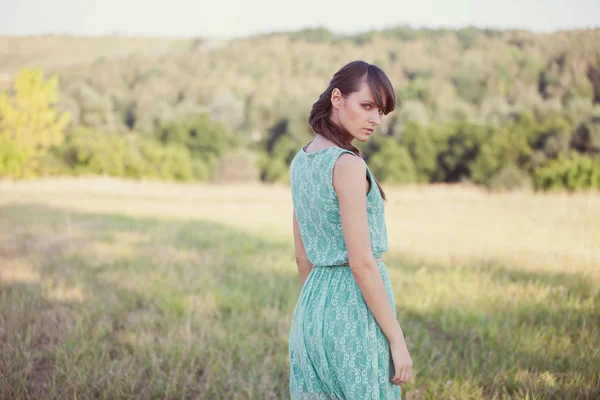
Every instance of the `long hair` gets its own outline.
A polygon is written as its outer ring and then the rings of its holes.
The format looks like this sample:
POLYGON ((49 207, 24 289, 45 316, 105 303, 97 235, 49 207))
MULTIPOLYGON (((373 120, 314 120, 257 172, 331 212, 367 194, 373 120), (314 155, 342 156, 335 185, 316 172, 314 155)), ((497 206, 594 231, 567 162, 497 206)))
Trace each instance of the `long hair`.
MULTIPOLYGON (((313 105, 308 121, 314 131, 328 139, 340 147, 348 150, 363 158, 362 152, 347 139, 352 137, 347 130, 330 119, 332 107, 331 96, 333 89, 338 88, 344 97, 359 90, 362 83, 366 81, 370 89, 376 104, 386 115, 394 110, 396 101, 394 89, 387 75, 377 66, 357 59, 347 64, 334 74, 327 88, 313 105), (383 100, 385 93, 385 105, 383 100)), ((379 182, 374 179, 384 200, 386 196, 379 182)))

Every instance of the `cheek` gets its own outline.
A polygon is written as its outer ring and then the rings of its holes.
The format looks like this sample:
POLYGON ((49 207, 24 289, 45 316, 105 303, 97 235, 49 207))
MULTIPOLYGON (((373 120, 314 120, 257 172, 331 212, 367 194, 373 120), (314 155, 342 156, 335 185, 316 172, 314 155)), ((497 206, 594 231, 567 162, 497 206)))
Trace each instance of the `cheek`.
POLYGON ((361 110, 359 108, 355 107, 349 106, 346 111, 346 118, 348 123, 354 125, 355 125, 361 122, 362 114, 361 110))

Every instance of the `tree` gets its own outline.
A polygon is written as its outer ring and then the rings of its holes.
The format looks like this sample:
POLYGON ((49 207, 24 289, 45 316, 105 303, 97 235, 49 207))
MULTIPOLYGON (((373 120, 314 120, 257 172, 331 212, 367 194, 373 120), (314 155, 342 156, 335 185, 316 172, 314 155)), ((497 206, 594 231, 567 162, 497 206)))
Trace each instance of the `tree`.
POLYGON ((417 171, 414 163, 408 150, 405 146, 399 144, 392 138, 386 138, 382 144, 382 148, 375 154, 371 158, 369 162, 370 167, 374 175, 383 182, 390 183, 412 183, 417 181, 417 171))
POLYGON ((463 121, 460 121, 455 123, 449 124, 441 129, 434 131, 434 139, 437 143, 438 152, 437 155, 437 161, 436 180, 447 182, 459 182, 465 179, 472 179, 472 164, 477 158, 479 154, 481 146, 492 134, 491 128, 463 121))
POLYGON ((99 174, 117 177, 138 178, 155 178, 166 180, 188 181, 194 178, 194 167, 188 149, 181 145, 176 143, 164 145, 153 139, 132 135, 128 137, 106 134, 85 128, 79 128, 69 133, 62 148, 64 159, 73 174, 99 174))
POLYGON ((579 190, 600 189, 600 158, 593 158, 586 154, 582 155, 572 150, 568 155, 561 155, 556 159, 550 161, 547 165, 542 168, 536 169, 533 176, 536 188, 547 190, 567 190, 572 191, 579 190))
POLYGON ((588 119, 580 123, 573 133, 571 143, 574 148, 581 152, 591 154, 600 153, 600 116, 590 116, 588 119))
POLYGON ((435 144, 428 130, 413 122, 408 122, 405 127, 402 137, 402 143, 407 146, 416 168, 419 182, 431 182, 436 168, 436 162, 437 152, 435 144))
POLYGON ((163 123, 156 132, 156 138, 165 145, 174 144, 180 144, 187 148, 191 154, 192 158, 201 161, 211 174, 217 166, 219 159, 233 143, 228 132, 224 126, 213 122, 208 114, 203 113, 182 121, 171 121, 163 123))
POLYGON ((59 82, 56 76, 44 81, 44 75, 41 69, 20 70, 15 79, 13 93, 1 93, 0 98, 0 176, 6 176, 16 178, 34 177, 39 167, 39 159, 45 155, 50 148, 63 142, 64 138, 64 129, 70 121, 70 115, 66 113, 59 113, 54 107, 58 100, 57 89, 59 82))

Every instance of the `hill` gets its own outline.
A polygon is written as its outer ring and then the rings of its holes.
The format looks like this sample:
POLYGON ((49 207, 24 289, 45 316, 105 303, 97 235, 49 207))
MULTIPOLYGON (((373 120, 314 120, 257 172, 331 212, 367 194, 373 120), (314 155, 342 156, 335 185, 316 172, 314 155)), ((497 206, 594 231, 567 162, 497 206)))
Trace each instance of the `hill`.
MULTIPOLYGON (((206 114, 214 124, 220 124, 237 145, 255 146, 270 158, 262 167, 262 176, 285 176, 281 169, 290 159, 290 154, 311 137, 306 119, 311 106, 336 70, 351 60, 362 59, 382 66, 394 84, 399 104, 396 111, 384 120, 372 145, 363 149, 367 158, 375 155, 381 147, 380 138, 391 138, 406 147, 407 130, 413 125, 447 131, 447 125, 458 122, 481 125, 497 130, 508 126, 514 132, 514 122, 531 121, 529 133, 519 133, 530 148, 510 162, 527 173, 562 154, 569 158, 572 151, 596 156, 600 148, 600 124, 600 29, 569 31, 541 34, 524 31, 502 31, 467 28, 457 30, 398 27, 352 35, 339 35, 322 28, 270 34, 224 41, 213 41, 201 38, 179 39, 125 38, 121 37, 85 38, 64 36, 0 38, 4 55, 0 68, 5 80, 21 66, 38 66, 60 78, 60 108, 72 114, 70 129, 84 127, 107 134, 158 137, 166 127, 206 114), (545 159, 521 160, 540 150, 545 159)), ((440 174, 426 173, 421 179, 428 181, 474 179, 471 172, 463 173, 459 171, 440 174)), ((420 174, 414 147, 410 152, 418 174, 409 173, 409 180, 420 174)), ((483 135, 472 150, 476 153, 489 135, 483 135)), ((430 134, 445 142, 449 135, 430 134)))

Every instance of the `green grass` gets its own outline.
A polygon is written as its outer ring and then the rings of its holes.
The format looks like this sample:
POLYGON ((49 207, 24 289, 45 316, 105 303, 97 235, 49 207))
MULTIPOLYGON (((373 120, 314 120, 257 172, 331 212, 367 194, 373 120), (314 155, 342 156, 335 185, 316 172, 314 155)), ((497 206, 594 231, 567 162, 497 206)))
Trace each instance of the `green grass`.
MULTIPOLYGON (((294 264, 292 237, 268 238, 214 222, 82 212, 66 208, 22 202, 0 206, 0 398, 71 399, 97 398, 104 399, 280 399, 289 398, 287 342, 292 313, 301 287, 294 264)), ((412 263, 395 253, 386 258, 395 291, 399 320, 407 338, 416 371, 412 381, 403 387, 403 399, 474 399, 491 398, 546 399, 591 399, 600 397, 600 302, 598 282, 584 274, 516 268, 491 261, 474 264, 460 261, 452 264, 412 263)))
POLYGON ((286 390, 287 330, 299 285, 291 271, 278 273, 263 267, 275 264, 290 266, 293 261, 288 247, 255 239, 211 223, 184 223, 106 215, 82 215, 36 206, 5 206, 0 211, 2 242, 0 256, 4 269, 0 291, 1 361, 0 398, 280 398, 286 390))

